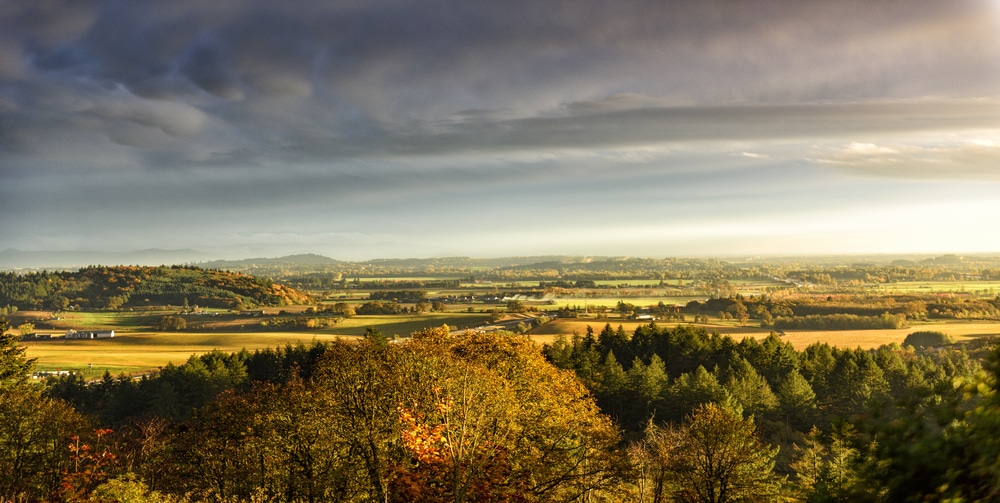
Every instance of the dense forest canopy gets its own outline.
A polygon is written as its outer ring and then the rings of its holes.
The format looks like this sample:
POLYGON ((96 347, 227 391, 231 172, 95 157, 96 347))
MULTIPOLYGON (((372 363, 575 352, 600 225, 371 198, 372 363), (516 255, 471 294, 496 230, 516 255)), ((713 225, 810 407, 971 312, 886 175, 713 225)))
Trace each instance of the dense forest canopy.
POLYGON ((989 501, 997 496, 1000 404, 996 394, 1000 354, 996 349, 927 351, 888 345, 873 351, 839 349, 817 343, 799 352, 776 336, 738 341, 696 327, 644 325, 629 333, 610 326, 539 348, 527 339, 504 333, 450 333, 445 327, 418 332, 407 342, 393 343, 374 330, 359 342, 318 343, 250 352, 204 354, 137 380, 109 375, 91 384, 74 375, 52 378, 44 385, 27 382, 31 364, 10 333, 0 343, 0 445, 0 497, 45 501, 741 501, 989 501))

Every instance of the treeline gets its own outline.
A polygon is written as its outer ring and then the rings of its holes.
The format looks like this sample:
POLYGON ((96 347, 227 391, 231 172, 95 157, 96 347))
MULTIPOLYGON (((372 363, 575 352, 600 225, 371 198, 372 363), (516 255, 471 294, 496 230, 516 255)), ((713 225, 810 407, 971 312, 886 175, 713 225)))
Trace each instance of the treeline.
POLYGON ((415 290, 391 291, 374 291, 369 294, 369 300, 404 302, 411 303, 419 302, 427 300, 427 291, 415 290))
POLYGON ((74 272, 0 273, 0 305, 17 307, 21 309, 117 309, 135 307, 190 304, 205 307, 237 308, 261 306, 275 306, 307 303, 312 301, 307 295, 269 280, 225 271, 186 267, 92 266, 74 272))
POLYGON ((785 277, 805 282, 820 284, 874 283, 878 284, 917 281, 948 281, 991 280, 1000 279, 1000 269, 997 269, 996 259, 976 259, 965 260, 954 257, 950 259, 928 259, 918 263, 890 264, 863 264, 812 266, 800 269, 789 269, 784 272, 785 277))
POLYGON ((773 327, 779 330, 793 329, 806 330, 870 330, 907 328, 908 326, 906 314, 893 315, 886 312, 879 316, 861 316, 850 314, 816 315, 811 315, 800 317, 780 317, 774 320, 773 327))
POLYGON ((916 354, 899 348, 885 347, 876 351, 838 349, 825 344, 814 344, 800 353, 774 333, 761 342, 749 337, 739 342, 687 324, 668 329, 652 324, 638 327, 632 335, 608 325, 598 334, 590 330, 585 336, 561 337, 544 347, 543 352, 556 366, 572 370, 594 392, 599 404, 627 430, 639 431, 650 416, 677 423, 698 403, 734 401, 757 417, 785 421, 804 432, 814 424, 829 424, 833 419, 863 413, 869 406, 891 404, 895 399, 925 395, 950 386, 954 377, 970 375, 977 367, 963 352, 952 352, 936 355, 916 354))
POLYGON ((781 280, 793 283, 820 285, 837 289, 857 290, 866 285, 910 281, 988 281, 1000 278, 1000 259, 993 257, 962 257, 946 255, 916 260, 901 259, 858 262, 853 257, 813 259, 778 258, 730 261, 716 259, 615 257, 514 257, 490 259, 457 258, 386 260, 376 260, 361 262, 341 262, 319 257, 290 257, 283 259, 212 262, 209 266, 269 277, 300 288, 325 289, 358 287, 348 278, 394 278, 386 281, 366 282, 363 288, 454 288, 461 281, 487 280, 496 282, 529 280, 568 285, 581 281, 647 279, 697 281, 707 284, 728 279, 781 280), (401 278, 433 276, 452 277, 432 285, 426 280, 401 278))
POLYGON ((868 296, 838 295, 779 297, 765 295, 746 297, 737 294, 732 296, 690 301, 682 309, 683 313, 710 315, 743 320, 759 320, 762 326, 772 326, 776 328, 829 329, 859 329, 904 328, 909 320, 940 319, 1000 319, 1000 297, 989 299, 978 299, 965 295, 938 295, 868 296))
POLYGON ((279 275, 273 276, 283 283, 298 289, 319 290, 348 289, 364 289, 368 290, 383 289, 397 289, 401 288, 412 289, 436 289, 459 288, 463 279, 436 279, 432 280, 418 279, 399 279, 385 280, 377 279, 373 280, 369 279, 363 281, 356 277, 349 280, 345 278, 343 273, 312 273, 304 275, 295 274, 285 276, 279 275))
POLYGON ((774 334, 759 342, 749 337, 739 342, 689 326, 663 328, 652 324, 638 328, 631 334, 607 325, 601 332, 559 339, 544 348, 545 356, 557 366, 571 370, 593 392, 601 409, 616 419, 628 436, 638 436, 656 446, 659 423, 677 424, 706 404, 719 404, 752 416, 765 440, 782 448, 775 456, 776 470, 789 476, 785 494, 806 501, 986 501, 995 499, 1000 470, 995 463, 1000 451, 996 418, 1000 417, 1000 402, 994 393, 1000 353, 992 351, 986 373, 962 351, 916 353, 912 350, 889 346, 870 351, 839 349, 816 343, 799 352, 774 334))
POLYGON ((135 419, 154 416, 174 422, 188 419, 194 410, 210 402, 224 390, 248 391, 253 383, 283 384, 294 376, 301 379, 309 379, 317 363, 329 348, 329 344, 315 343, 309 346, 301 344, 249 352, 225 353, 218 351, 192 356, 182 365, 169 364, 155 373, 135 379, 126 376, 114 377, 106 373, 100 380, 88 382, 79 374, 49 378, 47 395, 67 401, 78 410, 96 418, 104 427, 119 428, 135 419))

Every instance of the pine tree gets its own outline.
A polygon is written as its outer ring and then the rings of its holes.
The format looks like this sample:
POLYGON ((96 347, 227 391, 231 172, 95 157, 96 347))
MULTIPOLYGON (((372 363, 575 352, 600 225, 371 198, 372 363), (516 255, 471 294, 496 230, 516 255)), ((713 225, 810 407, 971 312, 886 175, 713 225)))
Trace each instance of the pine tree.
POLYGON ((4 318, 0 318, 0 392, 8 391, 27 382, 35 363, 35 358, 30 359, 26 357, 26 347, 19 345, 19 336, 12 332, 8 333, 8 321, 4 318))
POLYGON ((736 357, 736 361, 731 365, 729 378, 725 387, 736 403, 743 408, 744 413, 759 416, 770 412, 778 406, 778 400, 765 379, 743 358, 736 357))

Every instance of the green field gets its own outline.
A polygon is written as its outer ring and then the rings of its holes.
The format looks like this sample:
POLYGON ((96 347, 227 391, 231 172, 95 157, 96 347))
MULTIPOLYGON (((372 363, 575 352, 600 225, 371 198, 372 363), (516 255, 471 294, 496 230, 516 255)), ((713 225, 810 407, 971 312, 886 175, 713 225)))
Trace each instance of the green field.
POLYGON ((341 320, 335 327, 324 329, 318 332, 331 335, 354 336, 361 336, 368 327, 377 327, 384 335, 405 337, 416 331, 432 327, 438 327, 445 325, 455 329, 470 328, 490 323, 490 315, 481 313, 426 313, 421 315, 357 316, 341 320))
MULTIPOLYGON (((268 318, 235 318, 227 315, 225 324, 211 328, 196 328, 183 332, 155 332, 143 327, 143 322, 162 313, 137 315, 127 313, 77 313, 59 314, 60 319, 48 322, 57 329, 36 331, 61 335, 66 329, 112 329, 117 332, 115 338, 96 340, 69 340, 59 337, 49 340, 23 342, 30 358, 37 358, 37 371, 68 370, 83 372, 86 377, 97 377, 106 372, 136 374, 148 372, 171 362, 181 364, 193 354, 202 354, 216 349, 227 352, 270 348, 292 344, 351 338, 363 335, 368 327, 374 327, 387 336, 406 337, 418 330, 445 325, 457 329, 479 326, 490 323, 490 315, 480 313, 428 313, 421 315, 375 316, 359 316, 342 320, 331 328, 295 331, 263 331, 259 326, 260 321, 268 318)), ((205 316, 208 321, 216 317, 205 316)))
POLYGON ((120 373, 135 374, 145 373, 163 366, 170 362, 181 364, 193 354, 201 354, 217 349, 227 352, 260 349, 314 341, 336 340, 338 336, 327 334, 277 332, 270 333, 252 332, 221 333, 146 333, 117 334, 113 339, 91 340, 57 340, 24 342, 29 357, 37 359, 36 369, 41 371, 66 370, 81 372, 87 377, 97 377, 108 371, 116 375, 120 373))
MULTIPOLYGON (((193 354, 202 354, 216 349, 227 352, 270 348, 287 345, 359 337, 370 327, 375 327, 387 336, 405 337, 415 331, 446 325, 456 330, 490 324, 488 313, 450 313, 389 316, 358 316, 342 320, 335 326, 322 329, 295 331, 266 331, 256 328, 259 321, 252 318, 232 321, 229 327, 173 333, 158 333, 130 325, 139 319, 127 313, 73 313, 53 322, 77 328, 114 329, 117 335, 114 339, 92 340, 67 340, 60 338, 50 340, 25 342, 29 357, 37 358, 37 370, 70 370, 82 372, 86 377, 98 377, 105 372, 139 374, 165 366, 168 362, 183 363, 193 354), (240 321, 246 321, 245 325, 236 325, 240 321)), ((786 331, 783 338, 800 350, 815 342, 825 342, 835 346, 873 348, 886 344, 899 343, 910 333, 919 330, 936 330, 952 335, 958 340, 990 336, 1000 336, 1000 322, 949 321, 915 324, 912 328, 893 330, 818 331, 786 331)), ((558 319, 535 328, 529 334, 538 344, 550 342, 558 335, 584 334, 588 325, 598 332, 609 322, 614 328, 620 325, 630 334, 638 326, 648 323, 617 318, 604 319, 580 318, 576 319, 558 319)), ((759 338, 767 336, 772 330, 749 326, 742 327, 733 321, 713 320, 702 326, 710 331, 730 336, 738 340, 748 336, 759 338)), ((663 326, 673 326, 677 322, 659 322, 663 326)), ((610 308, 618 301, 607 300, 610 308)), ((628 299, 638 305, 641 299, 628 299)))
MULTIPOLYGON (((184 315, 189 330, 162 334, 150 328, 161 315, 178 315, 178 308, 154 311, 94 312, 63 312, 57 313, 22 311, 12 317, 12 329, 25 320, 36 323, 36 333, 60 336, 68 330, 116 330, 116 338, 103 340, 54 340, 25 342, 30 357, 37 358, 38 370, 80 370, 90 377, 97 377, 105 372, 134 374, 147 372, 172 362, 179 365, 191 356, 216 349, 228 352, 268 348, 290 344, 358 337, 372 326, 388 337, 406 337, 418 330, 445 325, 457 330, 492 324, 489 311, 506 308, 504 304, 448 304, 449 312, 340 318, 304 315, 305 305, 266 308, 267 316, 251 317, 223 310, 203 311, 201 315, 184 315), (313 329, 266 327, 273 320, 297 318, 313 318, 329 326, 313 329)), ((661 302, 668 305, 684 305, 693 300, 706 301, 704 293, 686 286, 678 288, 676 280, 667 280, 662 287, 659 280, 605 280, 597 283, 610 286, 627 285, 620 288, 580 289, 573 297, 529 298, 524 304, 544 312, 565 308, 603 307, 611 311, 612 319, 559 319, 537 327, 528 334, 539 343, 549 342, 557 335, 584 334, 588 324, 598 331, 607 323, 620 324, 630 333, 639 325, 647 323, 614 318, 619 300, 640 307, 654 306, 661 302)), ((916 323, 911 329, 842 331, 786 331, 784 338, 800 350, 813 342, 826 342, 836 346, 872 348, 903 340, 907 334, 917 330, 939 330, 960 339, 1000 336, 1000 323, 967 321, 916 323)), ((959 293, 992 297, 1000 288, 1000 281, 915 281, 869 286, 878 294, 926 294, 959 293)), ((525 288, 537 288, 538 280, 474 284, 472 288, 443 289, 427 293, 431 296, 480 294, 512 284, 525 288)), ((704 328, 740 339, 747 336, 765 337, 771 330, 739 325, 734 321, 713 320, 704 328)), ((758 280, 732 280, 730 285, 744 293, 761 292, 768 287, 783 284, 758 280)), ((368 290, 350 291, 356 303, 367 297, 368 290)), ((667 327, 677 322, 660 322, 667 327)), ((439 279, 428 276, 415 279, 439 279)))

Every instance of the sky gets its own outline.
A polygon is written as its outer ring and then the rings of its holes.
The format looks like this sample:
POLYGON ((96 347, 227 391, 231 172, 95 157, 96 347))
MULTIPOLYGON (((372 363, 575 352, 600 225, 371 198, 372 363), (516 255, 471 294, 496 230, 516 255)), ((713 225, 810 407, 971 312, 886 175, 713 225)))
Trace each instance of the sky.
POLYGON ((0 249, 113 251, 190 248, 228 259, 312 252, 344 260, 409 257, 544 255, 703 256, 1000 252, 1000 0, 658 0, 275 1, 271 0, 0 0, 0 249))

